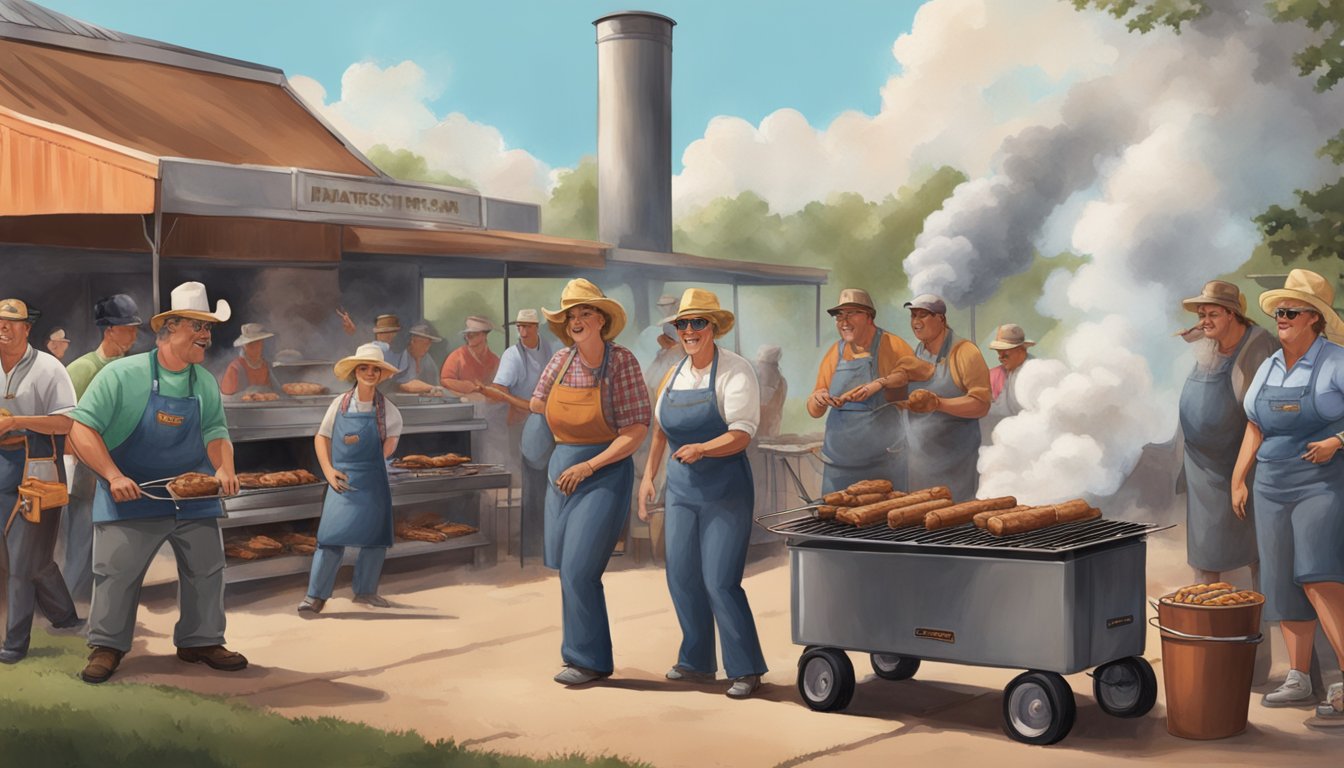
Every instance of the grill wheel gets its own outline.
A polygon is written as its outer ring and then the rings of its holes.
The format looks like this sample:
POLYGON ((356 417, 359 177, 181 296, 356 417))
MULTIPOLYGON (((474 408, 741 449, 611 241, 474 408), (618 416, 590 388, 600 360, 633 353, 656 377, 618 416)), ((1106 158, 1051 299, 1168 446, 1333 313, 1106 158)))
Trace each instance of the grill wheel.
POLYGON ((843 710, 851 701, 855 688, 855 673, 851 662, 843 650, 826 647, 807 648, 800 659, 797 686, 803 701, 814 711, 830 712, 843 710))
POLYGON ((1149 712, 1155 704, 1157 692, 1157 682, 1150 664, 1145 659, 1136 656, 1117 660, 1098 667, 1093 674, 1095 698, 1103 711, 1112 716, 1123 718, 1141 717, 1149 712))
POLYGON ((901 656, 896 654, 872 653, 870 657, 871 664, 875 674, 880 678, 887 680, 897 681, 910 679, 919 669, 921 662, 920 658, 901 656))
POLYGON ((1032 671, 1021 674, 1006 686, 1003 701, 1004 729, 1008 736, 1020 742, 1037 745, 1056 744, 1067 735, 1074 724, 1076 707, 1072 690, 1062 676, 1051 672, 1032 671))

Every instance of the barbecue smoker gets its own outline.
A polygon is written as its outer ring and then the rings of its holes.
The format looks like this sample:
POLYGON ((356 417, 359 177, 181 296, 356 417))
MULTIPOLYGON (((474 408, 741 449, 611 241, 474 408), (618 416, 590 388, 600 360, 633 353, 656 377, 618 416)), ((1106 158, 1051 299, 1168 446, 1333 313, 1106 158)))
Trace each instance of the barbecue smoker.
POLYGON ((933 531, 916 528, 889 529, 885 524, 859 528, 813 517, 810 507, 759 516, 756 523, 788 538, 793 642, 806 647, 799 661, 798 689, 809 708, 826 712, 844 710, 855 691, 855 672, 845 651, 868 652, 876 676, 888 680, 911 679, 923 660, 1026 669, 1005 688, 1003 704, 1004 729, 1010 737, 1029 744, 1052 744, 1066 737, 1075 721, 1074 693, 1062 676, 1094 667, 1094 694, 1105 713, 1125 718, 1144 716, 1156 702, 1157 684, 1151 666, 1141 657, 1145 643, 1145 537, 1158 526, 1113 520, 1094 520, 999 538, 969 524, 933 531))

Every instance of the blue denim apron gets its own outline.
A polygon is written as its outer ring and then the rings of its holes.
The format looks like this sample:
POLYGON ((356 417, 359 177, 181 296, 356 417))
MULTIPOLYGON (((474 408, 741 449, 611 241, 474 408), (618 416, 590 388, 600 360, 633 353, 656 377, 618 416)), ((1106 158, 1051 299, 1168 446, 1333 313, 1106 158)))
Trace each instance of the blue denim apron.
POLYGON ((333 425, 331 442, 333 468, 346 474, 351 489, 340 493, 327 486, 317 536, 320 546, 389 547, 393 545, 393 521, 390 488, 375 412, 358 412, 338 408, 333 425))
MULTIPOLYGON (((741 585, 750 537, 755 488, 745 450, 726 457, 703 457, 691 465, 669 458, 667 464, 665 536, 668 586, 683 634, 677 665, 691 670, 710 673, 717 670, 714 649, 714 621, 718 622, 726 674, 731 678, 767 672, 750 606, 741 585)), ((719 351, 716 346, 707 389, 674 390, 671 385, 689 358, 683 358, 668 380, 659 410, 660 427, 667 436, 670 454, 687 444, 708 442, 729 430, 719 411, 716 386, 719 351)))
MULTIPOLYGON (((61 509, 43 509, 39 523, 33 524, 17 514, 3 542, 8 560, 8 575, 5 586, 8 601, 4 645, 7 650, 24 652, 28 651, 34 612, 39 608, 53 623, 74 619, 76 610, 53 556, 60 525, 61 509)), ((7 520, 17 501, 17 489, 26 475, 52 481, 66 479, 61 456, 65 438, 26 431, 26 446, 17 450, 0 450, 0 509, 3 513, 0 526, 7 520), (55 458, 53 473, 42 473, 28 467, 28 462, 55 458)))
POLYGON ((1344 460, 1338 452, 1330 461, 1319 465, 1300 458, 1308 443, 1323 440, 1344 430, 1344 419, 1328 422, 1315 406, 1315 385, 1322 365, 1319 354, 1306 387, 1263 386, 1254 399, 1254 412, 1264 438, 1256 455, 1257 464, 1253 495, 1261 570, 1261 585, 1266 597, 1265 620, 1305 621, 1317 617, 1300 584, 1304 582, 1344 579, 1341 537, 1344 533, 1344 460))
MULTIPOLYGON (((827 416, 821 457, 824 463, 822 494, 841 490, 856 482, 871 479, 889 479, 897 490, 905 490, 907 483, 906 441, 900 412, 894 407, 882 408, 887 403, 884 388, 863 402, 849 402, 837 408, 831 408, 827 416)), ((828 392, 835 397, 878 378, 878 356, 885 330, 876 328, 870 355, 849 360, 844 359, 845 341, 837 343, 837 361, 828 392)))
MULTIPOLYGON (((911 412, 908 416, 908 433, 912 447, 909 460, 909 487, 915 489, 944 485, 950 489, 953 500, 959 502, 975 499, 979 480, 977 464, 980 445, 980 432, 978 420, 936 412, 918 414, 911 412)), ((942 347, 936 355, 931 354, 921 342, 915 352, 919 358, 935 364, 935 374, 921 387, 942 398, 955 398, 967 394, 954 382, 948 356, 959 338, 949 329, 942 347)))
MULTIPOLYGON (((568 497, 555 488, 556 479, 569 467, 592 459, 609 447, 611 440, 594 443, 566 443, 558 439, 549 462, 544 535, 544 564, 560 571, 563 622, 562 661, 609 675, 613 669, 610 628, 601 578, 630 510, 634 477, 633 462, 629 457, 601 468, 577 486, 568 497)), ((550 422, 576 412, 571 407, 553 402, 569 388, 562 384, 569 362, 558 372, 547 400, 547 420, 556 435, 567 434, 563 421, 550 422)), ((597 378, 597 418, 603 418, 600 408, 601 394, 613 348, 608 342, 597 378)))
MULTIPOLYGON (((109 453, 121 473, 138 484, 168 478, 192 471, 213 475, 215 471, 209 460, 202 432, 200 400, 195 394, 196 365, 189 365, 189 395, 185 397, 167 397, 159 393, 159 366, 156 351, 149 354, 152 376, 151 392, 140 422, 130 436, 109 453)), ((221 501, 216 498, 172 502, 141 497, 131 501, 117 502, 112 498, 107 480, 99 477, 93 507, 94 524, 128 520, 175 516, 180 520, 217 518, 224 515, 221 501)))
POLYGON ((1252 334, 1246 332, 1231 355, 1220 356, 1213 368, 1206 369, 1196 365, 1186 381, 1180 397, 1179 416, 1185 443, 1184 461, 1187 483, 1187 562, 1195 568, 1220 573, 1243 567, 1257 560, 1254 516, 1238 519, 1231 509, 1231 478, 1247 422, 1243 405, 1236 397, 1231 384, 1231 373, 1235 360, 1252 334))

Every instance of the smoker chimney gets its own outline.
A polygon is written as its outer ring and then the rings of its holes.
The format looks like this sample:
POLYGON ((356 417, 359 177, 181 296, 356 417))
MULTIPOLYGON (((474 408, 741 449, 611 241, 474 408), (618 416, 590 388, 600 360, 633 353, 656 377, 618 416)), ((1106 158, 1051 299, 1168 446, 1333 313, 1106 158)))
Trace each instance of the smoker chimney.
POLYGON ((617 247, 670 253, 672 244, 671 205, 671 81, 672 30, 675 20, 650 12, 620 12, 595 20, 598 55, 598 238, 617 247))

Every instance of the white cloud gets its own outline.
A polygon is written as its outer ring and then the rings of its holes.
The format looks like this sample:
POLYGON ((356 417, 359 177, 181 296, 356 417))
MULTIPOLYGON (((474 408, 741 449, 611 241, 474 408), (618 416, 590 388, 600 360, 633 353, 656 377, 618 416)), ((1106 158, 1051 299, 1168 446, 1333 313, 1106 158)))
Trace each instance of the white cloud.
POLYGON ((1070 83, 1108 71, 1118 56, 1117 45, 1132 45, 1123 33, 1057 0, 1026 0, 1010 3, 987 0, 937 0, 919 8, 911 32, 897 39, 891 50, 902 71, 881 88, 881 108, 877 116, 847 111, 824 128, 813 127, 794 109, 780 109, 754 125, 737 117, 719 117, 710 122, 703 137, 685 148, 682 172, 674 178, 674 217, 715 199, 751 189, 768 201, 774 211, 788 213, 838 192, 856 192, 870 199, 881 199, 906 183, 912 172, 949 163, 975 176, 987 171, 1002 140, 1028 126, 1056 122, 1063 93, 1070 83))
POLYGON ((485 195, 536 203, 545 201, 550 185, 551 168, 524 150, 508 147, 502 133, 495 127, 473 121, 457 111, 439 117, 429 104, 438 94, 422 68, 411 60, 386 68, 367 61, 350 65, 342 76, 341 95, 332 102, 319 82, 298 74, 289 81, 299 95, 362 151, 380 143, 394 149, 406 149, 425 157, 431 170, 444 171, 473 182, 485 195))

